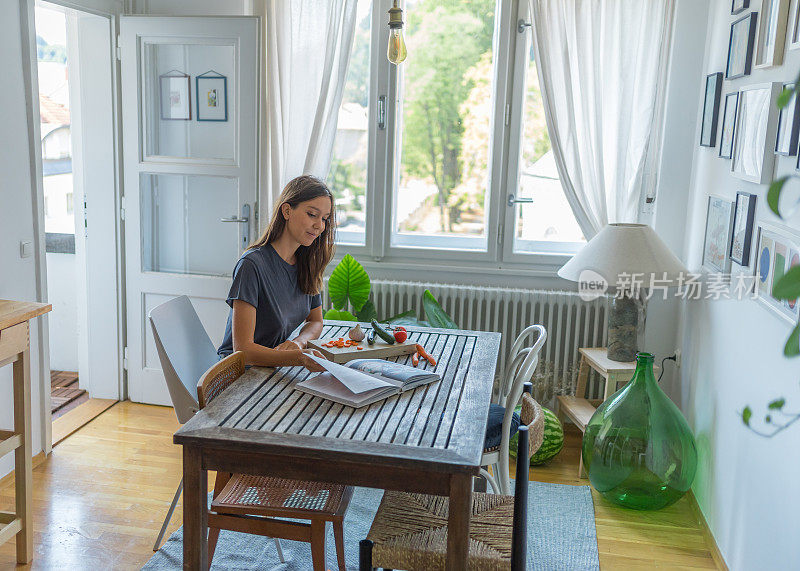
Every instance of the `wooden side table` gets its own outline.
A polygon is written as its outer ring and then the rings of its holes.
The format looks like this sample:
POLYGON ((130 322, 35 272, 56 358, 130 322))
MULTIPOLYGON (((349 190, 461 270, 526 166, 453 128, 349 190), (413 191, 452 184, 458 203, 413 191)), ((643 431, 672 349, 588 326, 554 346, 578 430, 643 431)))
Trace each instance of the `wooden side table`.
POLYGON ((53 307, 48 304, 0 300, 0 367, 13 363, 13 393, 14 425, 13 430, 0 430, 0 457, 13 451, 15 455, 15 512, 0 512, 0 545, 16 535, 17 563, 29 564, 33 557, 32 503, 32 467, 30 401, 30 367, 29 320, 50 311, 53 307))
MULTIPOLYGON (((597 406, 604 401, 616 391, 620 382, 626 383, 631 379, 636 368, 636 361, 622 362, 612 360, 607 358, 607 348, 578 348, 581 358, 580 362, 575 396, 558 396, 558 416, 562 421, 568 417, 578 428, 583 433, 597 406), (596 370, 605 381, 602 400, 590 400, 585 398, 586 388, 590 369, 596 370)), ((582 459, 580 455, 578 474, 580 478, 583 473, 582 459)), ((660 368, 656 366, 653 371, 657 373, 660 368)))

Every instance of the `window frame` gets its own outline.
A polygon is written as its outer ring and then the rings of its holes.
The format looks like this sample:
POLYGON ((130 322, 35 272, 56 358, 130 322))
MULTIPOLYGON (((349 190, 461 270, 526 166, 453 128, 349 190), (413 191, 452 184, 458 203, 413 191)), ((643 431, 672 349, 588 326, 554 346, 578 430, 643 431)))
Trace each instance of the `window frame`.
MULTIPOLYGON (((423 255, 426 264, 433 262, 440 267, 464 270, 467 265, 476 271, 495 272, 499 269, 514 273, 534 272, 540 275, 553 275, 574 253, 575 248, 550 249, 547 242, 540 242, 544 247, 539 251, 528 253, 513 252, 515 208, 507 206, 508 196, 516 186, 521 140, 521 116, 523 106, 530 28, 518 31, 518 20, 528 21, 528 3, 524 0, 496 1, 493 70, 493 108, 491 113, 488 185, 486 195, 487 206, 485 238, 471 238, 486 242, 485 249, 463 249, 450 246, 446 242, 457 242, 460 238, 446 238, 438 245, 391 244, 394 225, 394 190, 399 182, 399 158, 402 129, 402 69, 398 70, 386 58, 386 46, 388 42, 388 12, 393 0, 373 0, 371 18, 370 76, 368 114, 368 140, 365 234, 365 245, 337 243, 336 260, 348 254, 368 263, 383 262, 386 269, 417 268, 423 255), (378 129, 378 101, 381 96, 386 98, 385 129, 378 129)), ((428 238, 421 234, 406 242, 425 242, 428 238)))

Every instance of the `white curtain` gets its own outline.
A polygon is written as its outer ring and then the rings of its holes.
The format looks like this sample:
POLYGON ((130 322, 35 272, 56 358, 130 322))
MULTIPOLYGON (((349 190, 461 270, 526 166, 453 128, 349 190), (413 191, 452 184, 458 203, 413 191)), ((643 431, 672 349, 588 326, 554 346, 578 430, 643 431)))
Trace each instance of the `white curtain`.
POLYGON ((354 36, 357 0, 267 0, 265 10, 266 37, 267 161, 267 184, 263 186, 269 195, 262 197, 267 204, 278 195, 289 180, 301 174, 312 174, 324 179, 328 173, 349 60, 354 36))
POLYGON ((547 124, 558 170, 568 201, 588 241, 609 222, 636 222, 642 197, 651 195, 655 187, 655 164, 659 154, 663 128, 663 106, 668 58, 671 37, 674 0, 529 0, 535 52, 547 124))

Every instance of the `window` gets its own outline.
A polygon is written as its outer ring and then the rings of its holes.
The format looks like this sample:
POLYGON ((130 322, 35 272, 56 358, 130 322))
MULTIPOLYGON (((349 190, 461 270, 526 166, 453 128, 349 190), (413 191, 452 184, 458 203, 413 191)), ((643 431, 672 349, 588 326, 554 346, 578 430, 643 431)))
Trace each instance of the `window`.
POLYGON ((398 67, 387 62, 389 0, 360 0, 353 46, 328 179, 338 207, 340 251, 387 261, 418 260, 421 254, 444 263, 466 259, 492 267, 552 262, 552 254, 570 255, 584 239, 559 182, 550 148, 528 28, 518 28, 518 21, 528 19, 526 0, 406 0, 403 4, 405 26, 403 32, 410 56, 398 67))

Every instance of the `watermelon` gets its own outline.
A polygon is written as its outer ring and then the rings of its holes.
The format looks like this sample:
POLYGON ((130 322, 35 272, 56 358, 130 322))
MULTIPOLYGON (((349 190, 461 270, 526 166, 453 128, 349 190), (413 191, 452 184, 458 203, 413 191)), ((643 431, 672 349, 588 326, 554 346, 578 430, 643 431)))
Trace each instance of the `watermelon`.
MULTIPOLYGON (((530 465, 540 465, 555 457, 560 452, 563 447, 564 441, 564 432, 561 423, 555 414, 549 409, 542 407, 545 419, 542 447, 530 458, 530 465)), ((509 441, 509 454, 511 458, 517 458, 518 434, 514 434, 509 441)), ((518 407, 514 410, 519 412, 522 407, 518 407)))

